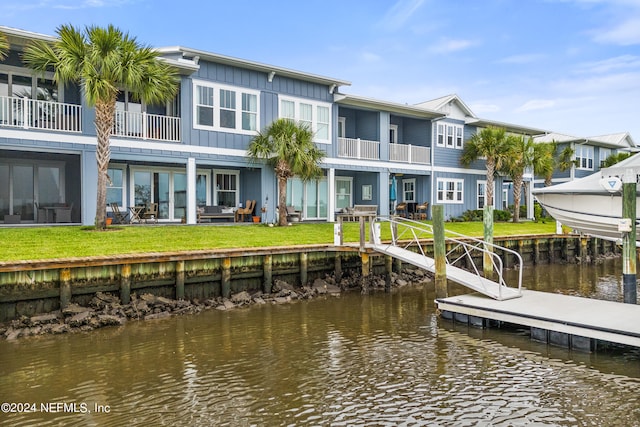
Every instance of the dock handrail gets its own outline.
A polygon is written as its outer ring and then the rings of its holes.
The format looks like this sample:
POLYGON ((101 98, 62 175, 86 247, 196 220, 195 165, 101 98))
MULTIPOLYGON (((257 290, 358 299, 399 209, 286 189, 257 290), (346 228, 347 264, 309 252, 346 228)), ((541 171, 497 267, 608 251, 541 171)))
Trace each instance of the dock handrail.
MULTIPOLYGON (((473 260, 472 253, 478 251, 484 254, 489 254, 493 268, 498 277, 492 280, 498 284, 498 300, 503 298, 502 292, 503 288, 514 288, 508 286, 504 277, 504 267, 502 259, 494 250, 498 249, 503 253, 508 253, 515 257, 516 261, 514 266, 518 271, 517 291, 521 294, 522 286, 523 259, 517 251, 449 230, 445 230, 445 243, 455 244, 446 254, 446 264, 454 265, 464 259, 468 260, 467 265, 467 272, 470 264, 472 272, 479 277, 483 277, 473 260), (458 249, 462 247, 462 254, 456 257, 458 249)), ((384 217, 380 216, 370 223, 371 231, 370 235, 374 246, 380 245, 378 232, 376 224, 388 222, 391 230, 391 245, 405 250, 416 245, 421 256, 428 260, 432 260, 425 254, 421 240, 433 237, 433 226, 427 223, 400 217, 384 217)))

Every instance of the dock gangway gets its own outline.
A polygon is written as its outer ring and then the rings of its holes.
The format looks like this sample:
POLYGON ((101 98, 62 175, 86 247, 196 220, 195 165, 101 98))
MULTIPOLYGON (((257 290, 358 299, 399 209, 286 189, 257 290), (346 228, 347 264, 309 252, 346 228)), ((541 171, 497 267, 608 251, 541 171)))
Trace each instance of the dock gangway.
MULTIPOLYGON (((504 300, 522 297, 522 269, 523 263, 521 255, 517 252, 510 249, 451 231, 445 230, 445 247, 449 247, 446 256, 446 278, 497 300, 504 300), (511 255, 515 259, 514 266, 518 272, 517 283, 507 283, 504 276, 505 268, 502 259, 497 251, 511 255), (489 255, 493 269, 492 277, 484 277, 476 265, 473 255, 485 257, 485 253, 489 255)), ((380 253, 396 258, 420 268, 435 273, 435 259, 427 255, 424 250, 424 239, 433 239, 433 225, 422 222, 400 217, 377 217, 370 221, 370 244, 372 249, 380 253), (389 224, 392 238, 390 242, 380 242, 380 232, 383 224, 389 224)))

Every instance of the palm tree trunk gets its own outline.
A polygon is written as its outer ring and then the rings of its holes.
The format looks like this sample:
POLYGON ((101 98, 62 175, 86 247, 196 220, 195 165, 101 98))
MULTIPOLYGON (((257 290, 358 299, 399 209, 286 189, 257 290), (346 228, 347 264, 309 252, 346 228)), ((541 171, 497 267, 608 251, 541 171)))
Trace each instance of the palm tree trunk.
POLYGON ((493 160, 488 158, 486 161, 486 171, 487 169, 486 178, 486 186, 487 184, 486 193, 487 198, 486 203, 487 205, 494 206, 494 185, 495 163, 493 160))
POLYGON ((514 209, 513 222, 515 223, 519 222, 520 214, 520 207, 522 191, 522 186, 523 182, 521 176, 514 178, 513 183, 514 205, 514 209))
POLYGON ((287 221, 286 196, 287 176, 278 175, 278 213, 279 211, 278 220, 278 224, 281 226, 286 226, 288 222, 287 221))
POLYGON ((96 210, 95 225, 96 229, 106 229, 106 197, 108 177, 108 169, 110 157, 110 143, 109 139, 113 126, 115 111, 115 98, 111 101, 100 101, 96 102, 96 112, 95 123, 97 134, 97 147, 96 156, 98 173, 97 180, 97 191, 96 210))

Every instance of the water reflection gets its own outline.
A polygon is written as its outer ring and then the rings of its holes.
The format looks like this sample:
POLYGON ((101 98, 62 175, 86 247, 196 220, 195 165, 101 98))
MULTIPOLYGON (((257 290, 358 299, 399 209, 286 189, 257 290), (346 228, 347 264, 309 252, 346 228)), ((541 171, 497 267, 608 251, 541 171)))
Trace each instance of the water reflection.
MULTIPOLYGON (((413 288, 390 294, 362 296, 357 294, 280 306, 266 306, 228 312, 212 311, 197 315, 151 322, 133 322, 123 327, 105 329, 84 334, 0 342, 0 397, 11 402, 83 402, 109 405, 111 413, 0 414, 1 425, 23 426, 32 425, 359 425, 640 425, 640 403, 636 397, 640 379, 640 353, 634 349, 589 355, 531 342, 522 331, 470 329, 441 320, 434 311, 432 289, 413 288)), ((526 270, 528 288, 620 300, 619 261, 591 267, 548 266, 526 270)))

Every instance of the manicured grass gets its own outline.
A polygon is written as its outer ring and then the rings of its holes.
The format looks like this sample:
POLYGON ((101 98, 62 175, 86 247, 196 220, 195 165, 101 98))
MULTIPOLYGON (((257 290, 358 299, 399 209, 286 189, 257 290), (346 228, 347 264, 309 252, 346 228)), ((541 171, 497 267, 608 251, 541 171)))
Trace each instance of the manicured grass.
MULTIPOLYGON (((28 260, 154 252, 161 252, 229 248, 244 248, 274 246, 291 246, 309 244, 333 244, 333 235, 334 225, 330 223, 303 223, 285 227, 268 227, 264 225, 219 226, 211 225, 186 226, 182 225, 148 225, 112 227, 107 232, 99 232, 87 227, 72 226, 0 228, 0 262, 5 261, 28 260)), ((495 223, 495 236, 504 236, 554 233, 556 225, 552 222, 547 224, 527 222, 517 224, 509 223, 495 223)), ((446 223, 445 229, 480 238, 483 234, 481 221, 468 223, 446 223)), ((344 223, 344 242, 357 242, 359 238, 359 228, 357 223, 344 223)), ((384 225, 381 228, 382 239, 390 239, 390 232, 388 226, 384 225)))

